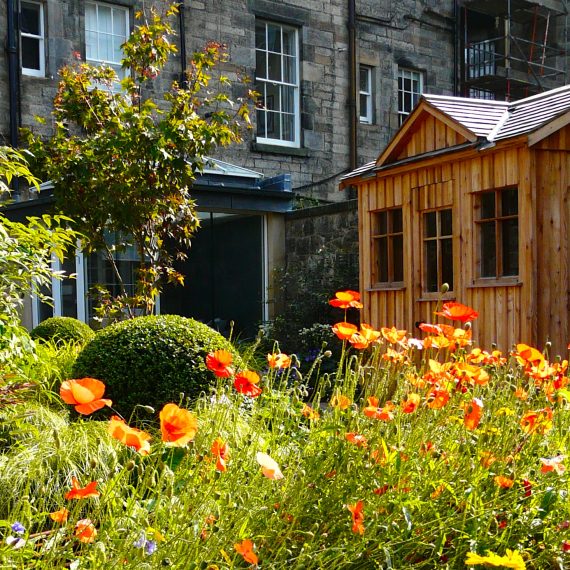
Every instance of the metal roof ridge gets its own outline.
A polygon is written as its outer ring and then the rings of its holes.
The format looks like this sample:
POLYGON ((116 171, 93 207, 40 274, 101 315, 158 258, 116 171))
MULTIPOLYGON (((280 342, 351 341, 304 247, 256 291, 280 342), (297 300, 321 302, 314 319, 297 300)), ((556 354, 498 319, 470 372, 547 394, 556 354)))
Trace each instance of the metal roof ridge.
POLYGON ((489 142, 493 142, 496 138, 505 124, 515 111, 515 108, 508 107, 503 113, 493 128, 486 137, 489 142))

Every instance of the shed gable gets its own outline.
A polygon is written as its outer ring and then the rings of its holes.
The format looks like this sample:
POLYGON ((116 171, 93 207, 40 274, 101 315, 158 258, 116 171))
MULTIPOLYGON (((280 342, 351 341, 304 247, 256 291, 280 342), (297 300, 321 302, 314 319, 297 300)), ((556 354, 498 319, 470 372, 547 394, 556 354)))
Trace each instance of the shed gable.
POLYGON ((422 100, 411 115, 407 119, 391 142, 379 157, 376 163, 377 166, 386 165, 404 159, 409 158, 475 141, 478 137, 474 133, 432 106, 427 101, 422 100))

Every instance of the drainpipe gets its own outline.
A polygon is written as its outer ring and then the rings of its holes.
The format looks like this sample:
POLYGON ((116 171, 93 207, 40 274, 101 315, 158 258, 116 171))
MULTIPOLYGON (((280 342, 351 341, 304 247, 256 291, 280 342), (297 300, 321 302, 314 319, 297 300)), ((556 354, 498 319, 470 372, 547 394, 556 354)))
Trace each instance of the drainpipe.
POLYGON ((18 85, 19 81, 18 48, 16 28, 15 0, 7 0, 7 36, 6 51, 8 59, 8 76, 9 98, 9 115, 10 145, 15 148, 18 146, 18 85))
POLYGON ((356 55, 356 15, 355 0, 348 0, 348 24, 347 22, 349 41, 348 49, 349 59, 349 95, 348 99, 349 121, 349 165, 351 170, 357 169, 357 108, 356 104, 357 98, 357 85, 356 78, 357 74, 356 55))
POLYGON ((188 84, 187 71, 187 54, 186 41, 185 18, 185 6, 184 1, 179 4, 179 17, 180 39, 180 49, 181 71, 180 84, 182 88, 187 88, 188 84))

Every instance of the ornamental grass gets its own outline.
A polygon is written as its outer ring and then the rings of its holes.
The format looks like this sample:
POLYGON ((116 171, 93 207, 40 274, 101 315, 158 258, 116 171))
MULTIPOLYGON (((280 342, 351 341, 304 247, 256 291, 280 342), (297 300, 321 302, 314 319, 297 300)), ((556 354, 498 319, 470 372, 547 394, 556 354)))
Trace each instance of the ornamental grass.
POLYGON ((477 318, 476 310, 456 304, 442 308, 416 339, 396 327, 346 326, 352 313, 361 307, 356 291, 338 292, 332 302, 339 310, 339 321, 333 328, 343 343, 337 371, 323 374, 320 367, 329 356, 323 348, 308 373, 302 376, 296 356, 274 351, 260 370, 235 367, 230 354, 219 351, 208 356, 206 365, 217 382, 212 392, 191 405, 183 398, 153 412, 143 401, 135 416, 124 419, 112 405, 113 394, 89 379, 64 379, 56 389, 64 398, 22 398, 6 404, 1 411, 0 509, 0 567, 95 569, 172 567, 183 569, 278 568, 448 569, 471 568, 562 569, 570 567, 570 510, 567 467, 570 426, 567 360, 555 359, 521 343, 505 354, 474 345, 467 318, 477 318))

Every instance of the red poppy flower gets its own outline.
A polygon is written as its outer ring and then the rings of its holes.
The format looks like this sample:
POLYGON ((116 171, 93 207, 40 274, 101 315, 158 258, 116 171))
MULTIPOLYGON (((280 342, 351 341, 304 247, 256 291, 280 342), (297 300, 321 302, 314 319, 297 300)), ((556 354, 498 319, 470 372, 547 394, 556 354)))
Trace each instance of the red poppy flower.
POLYGON ((401 407, 403 413, 411 413, 415 412, 421 402, 421 398, 418 394, 412 393, 408 395, 408 396, 406 401, 402 402, 401 407))
POLYGON ((396 407, 390 401, 386 402, 385 406, 381 408, 378 406, 379 400, 375 397, 368 397, 368 406, 364 408, 363 412, 367 417, 380 420, 387 421, 391 421, 394 417, 393 411, 396 407))
POLYGON ((525 344, 521 343, 516 345, 516 350, 518 350, 514 354, 519 362, 524 365, 528 363, 537 365, 545 360, 545 358, 543 354, 535 348, 525 344))
POLYGON ((262 468, 262 472, 264 476, 270 479, 275 480, 279 480, 285 478, 279 466, 276 461, 267 454, 262 452, 257 452, 256 456, 256 460, 262 468))
POLYGON ((349 340, 354 334, 358 332, 358 328, 354 325, 350 323, 346 322, 341 322, 335 324, 332 328, 333 331, 339 339, 344 340, 349 340))
POLYGON ((363 501, 359 501, 355 504, 350 504, 346 506, 351 513, 353 522, 352 528, 352 532, 359 534, 364 534, 365 530, 363 523, 364 518, 363 509, 363 501))
POLYGON ((233 360, 233 357, 231 353, 225 350, 220 349, 210 353, 206 357, 206 364, 207 368, 220 378, 226 378, 232 376, 234 373, 234 369, 230 366, 233 360))
POLYGON ((87 377, 86 378, 69 380, 63 382, 60 387, 60 395, 63 401, 68 404, 74 405, 77 412, 81 414, 88 415, 106 406, 112 406, 112 400, 102 398, 105 391, 105 384, 99 380, 87 377))
POLYGON ((458 320, 464 323, 476 319, 479 315, 479 313, 470 307, 456 302, 450 302, 443 304, 441 312, 435 312, 435 314, 451 320, 458 320))
POLYGON ((258 397, 262 393, 262 389, 257 385, 260 379, 259 375, 255 371, 246 370, 236 375, 234 382, 234 387, 236 391, 246 396, 253 398, 258 397))
POLYGON ((198 428, 197 418, 189 411, 181 408, 172 402, 164 406, 159 415, 162 437, 162 441, 174 447, 181 447, 186 445, 193 440, 197 432, 198 428))
POLYGON ((67 521, 69 514, 69 510, 65 508, 62 508, 57 511, 51 512, 49 515, 51 519, 58 523, 63 523, 67 521))
POLYGON ((229 461, 230 452, 228 444, 219 437, 214 440, 211 447, 211 451, 212 455, 216 458, 216 469, 221 472, 225 472, 227 469, 227 461, 229 461))
POLYGON ((475 397, 466 407, 464 411, 464 423, 465 427, 469 430, 474 430, 478 425, 482 416, 483 404, 481 400, 475 397))
POLYGON ((435 387, 428 393, 427 398, 428 406, 432 409, 439 409, 445 406, 450 399, 450 395, 448 391, 440 388, 435 387))
POLYGON ((112 416, 110 421, 108 430, 111 437, 120 441, 129 447, 133 448, 142 455, 148 455, 150 451, 150 446, 149 441, 151 438, 150 434, 138 429, 128 426, 124 420, 116 416, 112 416))
POLYGON ((356 332, 348 339, 350 344, 355 348, 359 350, 364 350, 369 346, 369 342, 363 335, 358 332, 356 332))
POLYGON ((72 476, 72 489, 65 494, 65 499, 80 499, 100 496, 100 493, 96 489, 98 483, 96 481, 90 482, 87 486, 82 488, 76 478, 72 476))
POLYGON ((494 477, 494 481, 499 487, 507 489, 512 488, 514 484, 514 480, 504 476, 500 475, 494 477))
POLYGON ((367 439, 365 436, 351 432, 345 434, 345 439, 358 447, 367 447, 367 439))
POLYGON ((541 467, 541 473, 555 472, 559 475, 563 474, 566 469, 562 462, 564 459, 564 455, 559 455, 552 458, 541 458, 540 460, 542 464, 541 467))
POLYGON ((81 519, 76 523, 75 530, 75 535, 81 543, 90 543, 94 542, 97 535, 97 531, 93 523, 90 519, 81 519))
POLYGON ((528 434, 537 433, 543 435, 552 429, 552 421, 553 413, 550 408, 545 408, 539 411, 531 411, 524 414, 520 421, 520 425, 523 431, 528 434))
POLYGON ((337 308, 346 309, 350 308, 354 308, 361 309, 363 306, 360 300, 360 295, 357 291, 348 290, 346 291, 340 291, 335 293, 335 298, 330 300, 329 304, 337 308))
POLYGON ((346 396, 337 394, 332 397, 330 401, 330 405, 335 408, 342 410, 346 410, 351 404, 351 400, 346 396))
POLYGON ((253 552, 253 543, 250 539, 246 539, 241 542, 234 544, 234 548, 243 558, 246 562, 254 565, 258 565, 258 559, 257 555, 253 552))
POLYGON ((303 416, 310 420, 315 421, 320 419, 320 413, 316 410, 310 406, 304 403, 301 413, 303 416))

